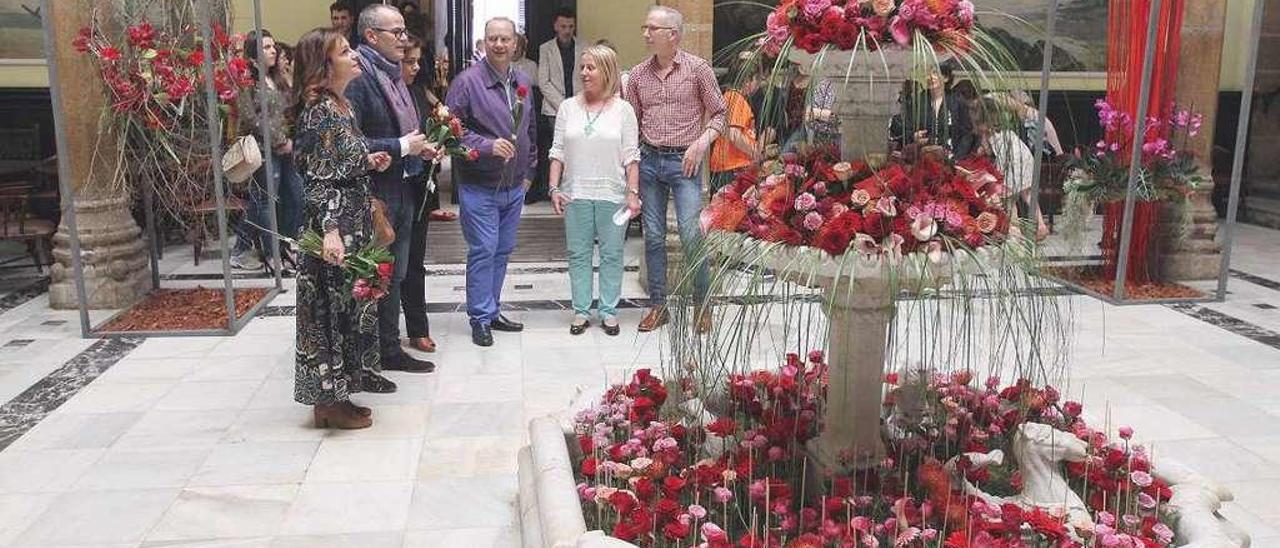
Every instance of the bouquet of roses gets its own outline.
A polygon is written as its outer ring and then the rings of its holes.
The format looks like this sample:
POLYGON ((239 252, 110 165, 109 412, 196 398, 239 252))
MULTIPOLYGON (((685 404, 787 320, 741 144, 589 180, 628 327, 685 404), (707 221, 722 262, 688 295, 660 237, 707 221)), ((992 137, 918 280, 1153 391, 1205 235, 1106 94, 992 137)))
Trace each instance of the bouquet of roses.
POLYGON ((872 51, 891 44, 906 48, 921 40, 937 52, 966 52, 974 47, 972 36, 975 24, 975 7, 969 0, 783 0, 766 19, 766 34, 760 40, 760 46, 774 56, 791 40, 794 46, 810 53, 816 53, 826 47, 850 51, 861 46, 872 51))
MULTIPOLYGON (((437 144, 441 149, 442 153, 457 158, 474 161, 480 156, 478 152, 462 143, 463 126, 458 118, 452 115, 447 106, 442 103, 431 110, 424 122, 424 133, 428 142, 437 144)), ((427 195, 434 190, 434 180, 427 180, 427 191, 424 195, 418 214, 419 220, 426 211, 427 195)), ((428 177, 433 177, 435 160, 427 168, 428 177)))
POLYGON ((1009 218, 1002 205, 1006 192, 999 170, 986 159, 974 158, 951 164, 926 156, 911 164, 892 162, 874 168, 863 162, 840 162, 835 148, 826 147, 781 156, 780 160, 765 162, 757 172, 747 171, 731 184, 721 188, 701 214, 704 231, 716 230, 745 233, 760 240, 820 248, 836 257, 851 249, 866 255, 898 255, 920 251, 937 260, 948 245, 974 248, 1003 239, 1008 230, 1009 218))
POLYGON ((440 104, 426 117, 424 134, 429 142, 438 144, 444 153, 454 157, 463 158, 472 161, 478 159, 478 151, 462 144, 463 127, 459 119, 451 114, 447 106, 440 104))
MULTIPOLYGON (((382 298, 388 293, 394 260, 393 254, 384 247, 370 243, 354 253, 347 253, 342 265, 352 296, 358 301, 372 302, 382 298)), ((316 258, 323 258, 323 236, 316 231, 308 229, 303 232, 297 240, 280 238, 295 245, 301 252, 316 258)))

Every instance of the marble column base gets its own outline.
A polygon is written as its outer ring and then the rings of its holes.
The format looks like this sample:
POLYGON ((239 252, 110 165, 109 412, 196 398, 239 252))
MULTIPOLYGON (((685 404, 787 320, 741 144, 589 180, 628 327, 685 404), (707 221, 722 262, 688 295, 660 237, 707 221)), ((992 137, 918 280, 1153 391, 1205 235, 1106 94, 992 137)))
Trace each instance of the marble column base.
MULTIPOLYGON (((134 303, 150 289, 150 270, 147 250, 141 231, 129 212, 129 197, 77 198, 75 204, 88 309, 115 309, 124 308, 134 303)), ((78 303, 71 249, 71 233, 64 221, 59 227, 54 239, 54 263, 51 268, 50 307, 56 309, 76 309, 78 303)))
POLYGON ((1173 281, 1204 280, 1218 279, 1222 250, 1216 241, 1218 222, 1215 210, 1209 200, 1208 191, 1196 191, 1186 203, 1165 203, 1161 209, 1160 275, 1162 279, 1173 281), (1190 219, 1184 233, 1180 221, 1182 207, 1190 208, 1190 219))

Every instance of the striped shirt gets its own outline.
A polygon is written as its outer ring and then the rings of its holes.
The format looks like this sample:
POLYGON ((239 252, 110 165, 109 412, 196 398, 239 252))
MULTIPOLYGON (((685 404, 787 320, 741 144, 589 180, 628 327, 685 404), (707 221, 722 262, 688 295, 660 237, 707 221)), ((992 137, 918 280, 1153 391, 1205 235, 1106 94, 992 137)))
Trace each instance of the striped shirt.
POLYGON ((724 133, 726 105, 719 89, 713 70, 706 61, 682 50, 678 50, 671 69, 664 78, 659 76, 660 68, 654 55, 637 65, 629 73, 623 96, 632 104, 637 116, 641 141, 651 145, 669 147, 688 147, 708 128, 724 133))

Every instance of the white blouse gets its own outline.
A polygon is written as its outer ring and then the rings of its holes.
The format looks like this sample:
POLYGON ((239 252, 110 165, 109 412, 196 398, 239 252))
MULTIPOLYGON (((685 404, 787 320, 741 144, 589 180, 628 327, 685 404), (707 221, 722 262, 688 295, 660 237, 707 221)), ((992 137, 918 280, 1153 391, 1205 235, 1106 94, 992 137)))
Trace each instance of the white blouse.
POLYGON ((988 143, 995 158, 997 166, 1004 173, 1004 183, 1011 193, 1020 192, 1031 187, 1034 174, 1034 157, 1031 151, 1013 131, 1007 130, 999 130, 990 135, 988 143))
POLYGON ((623 204, 626 196, 626 165, 639 162, 640 156, 638 145, 638 122, 632 106, 626 101, 616 97, 611 99, 605 108, 598 113, 587 113, 582 95, 578 95, 561 103, 556 118, 553 143, 548 154, 550 159, 559 160, 563 166, 559 189, 571 199, 599 200, 623 204))

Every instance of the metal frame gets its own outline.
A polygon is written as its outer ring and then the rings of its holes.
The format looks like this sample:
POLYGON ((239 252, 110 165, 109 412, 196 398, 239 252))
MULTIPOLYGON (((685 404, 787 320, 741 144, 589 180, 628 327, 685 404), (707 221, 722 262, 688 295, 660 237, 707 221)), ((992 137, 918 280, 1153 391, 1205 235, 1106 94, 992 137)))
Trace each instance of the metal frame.
MULTIPOLYGON (((1069 280, 1046 274, 1042 276, 1113 305, 1135 305, 1216 302, 1225 301, 1234 230, 1238 209, 1244 150, 1247 139, 1254 78, 1264 2, 1257 2, 1254 9, 1239 118, 1237 129, 1227 216, 1223 228, 1220 248, 1221 258, 1216 290, 1201 297, 1133 300, 1126 297, 1124 281, 1128 270, 1128 253, 1132 244, 1132 223, 1127 221, 1132 218, 1136 199, 1134 192, 1145 132, 1146 115, 1135 116, 1135 132, 1123 214, 1121 218, 1121 231, 1113 293, 1109 295, 1101 293, 1069 280)), ((1040 166, 1047 105, 1047 87, 1058 0, 1050 0, 1052 8, 1048 16, 1048 33, 1045 44, 1044 63, 1041 74, 1041 89, 1039 121, 1040 143, 1037 143, 1033 176, 1032 208, 1037 205, 1040 186, 1040 166)), ((1140 83, 1138 113, 1145 113, 1149 107, 1154 54, 1159 15, 1163 0, 1153 0, 1148 18, 1142 77, 1140 83)), ((1092 260, 1089 256, 1060 258, 1062 262, 1092 260)))
MULTIPOLYGON (((164 337, 173 336, 220 336, 235 335, 283 291, 280 269, 275 269, 275 286, 267 288, 263 297, 242 316, 237 317, 235 307, 235 276, 231 273, 226 204, 226 190, 220 165, 222 153, 220 124, 210 124, 209 130, 216 211, 222 258, 224 304, 227 315, 226 327, 219 329, 152 331, 109 331, 101 328, 126 312, 127 307, 94 326, 90 318, 80 235, 75 210, 75 191, 70 180, 70 168, 63 113, 62 94, 58 84, 58 65, 54 48, 56 38, 53 30, 51 0, 42 0, 42 9, 46 16, 42 17, 51 97, 60 172, 66 175, 59 178, 62 212, 70 236, 71 260, 77 297, 82 338, 101 338, 117 336, 164 337)), ((212 7, 209 0, 192 0, 197 9, 204 56, 205 100, 206 114, 209 120, 218 120, 218 99, 213 85, 212 26, 212 7)), ((144 190, 145 230, 151 270, 152 291, 161 288, 158 260, 161 244, 156 236, 153 189, 144 190)), ((268 195, 273 205, 270 209, 271 258, 279 265, 279 248, 278 227, 274 204, 278 194, 271 151, 268 147, 264 153, 268 195)), ((259 37, 262 33, 260 0, 254 0, 254 30, 259 37)), ((259 78, 261 108, 267 108, 266 78, 259 78)), ((270 128, 264 126, 264 141, 270 142, 270 128)), ((265 59, 259 48, 259 63, 265 59)))

